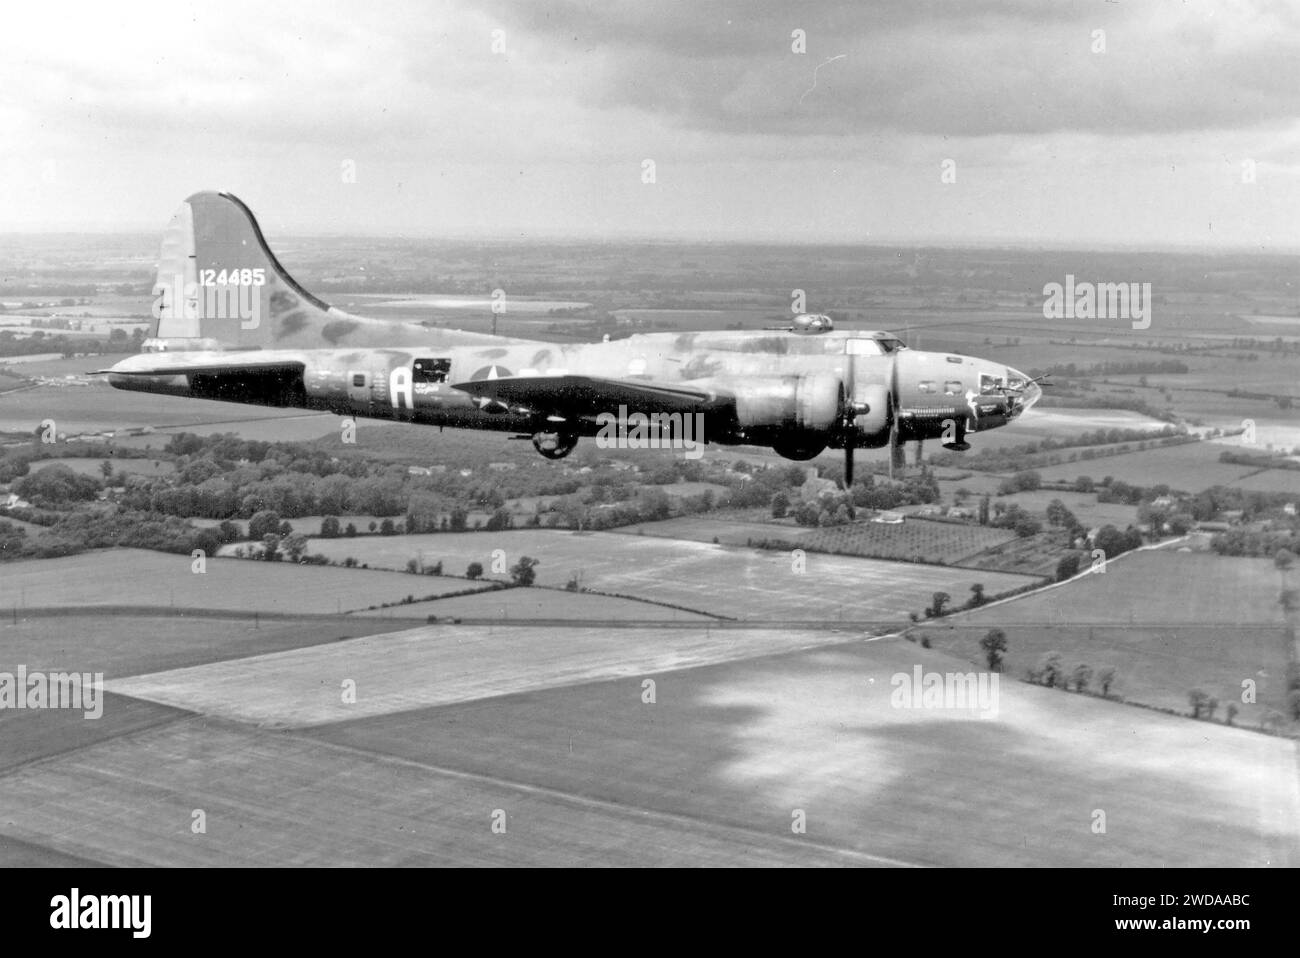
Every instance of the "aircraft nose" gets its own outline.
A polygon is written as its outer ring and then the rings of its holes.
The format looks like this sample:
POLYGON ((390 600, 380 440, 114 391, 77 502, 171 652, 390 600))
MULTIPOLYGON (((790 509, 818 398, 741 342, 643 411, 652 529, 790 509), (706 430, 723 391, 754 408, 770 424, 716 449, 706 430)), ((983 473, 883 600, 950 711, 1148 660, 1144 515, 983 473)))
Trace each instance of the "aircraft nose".
POLYGON ((1031 377, 1015 369, 1008 367, 1006 373, 1008 386, 1019 390, 1012 393, 1017 396, 1016 413, 1022 413, 1033 407, 1042 398, 1042 390, 1038 383, 1031 381, 1031 377))

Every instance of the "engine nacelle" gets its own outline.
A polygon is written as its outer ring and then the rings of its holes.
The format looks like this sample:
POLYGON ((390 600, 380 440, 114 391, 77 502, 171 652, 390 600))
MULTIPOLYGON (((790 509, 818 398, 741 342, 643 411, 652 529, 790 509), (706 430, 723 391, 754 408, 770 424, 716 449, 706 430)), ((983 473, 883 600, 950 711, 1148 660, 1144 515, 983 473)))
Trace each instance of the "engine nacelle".
POLYGON ((775 431, 784 432, 792 431, 827 436, 834 432, 840 419, 844 398, 843 386, 839 377, 831 373, 812 373, 767 381, 755 380, 736 391, 736 413, 738 426, 747 432, 758 434, 775 431))
POLYGON ((859 387, 855 392, 855 406, 858 410, 853 422, 852 434, 856 446, 864 448, 880 448, 888 444, 889 440, 891 411, 890 406, 891 401, 888 386, 878 383, 859 387))

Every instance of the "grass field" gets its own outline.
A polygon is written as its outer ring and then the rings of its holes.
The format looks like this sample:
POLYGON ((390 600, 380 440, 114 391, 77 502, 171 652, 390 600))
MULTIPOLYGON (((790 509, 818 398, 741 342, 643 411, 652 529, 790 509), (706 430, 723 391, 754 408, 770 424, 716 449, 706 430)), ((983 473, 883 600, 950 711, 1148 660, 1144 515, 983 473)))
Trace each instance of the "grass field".
POLYGON ((312 539, 308 549, 341 561, 348 555, 375 568, 400 569, 418 553, 427 564, 442 560, 447 572, 462 572, 470 562, 481 562, 486 576, 507 579, 506 569, 524 555, 541 560, 536 570, 538 584, 562 586, 575 576, 583 587, 741 618, 899 620, 929 604, 933 592, 941 590, 963 598, 976 580, 983 583, 989 596, 1034 581, 1018 575, 941 567, 808 553, 804 573, 797 573, 790 554, 618 533, 576 533, 551 530, 515 530, 506 532, 418 535, 342 540, 312 539), (493 571, 493 551, 499 550, 499 571, 493 571))
POLYGON ((0 609, 22 609, 28 607, 80 607, 104 605, 194 608, 291 613, 340 613, 403 600, 408 594, 420 597, 462 590, 469 584, 461 580, 368 570, 314 567, 246 560, 209 558, 205 574, 192 573, 190 557, 140 550, 100 550, 70 557, 5 563, 0 581, 0 609))

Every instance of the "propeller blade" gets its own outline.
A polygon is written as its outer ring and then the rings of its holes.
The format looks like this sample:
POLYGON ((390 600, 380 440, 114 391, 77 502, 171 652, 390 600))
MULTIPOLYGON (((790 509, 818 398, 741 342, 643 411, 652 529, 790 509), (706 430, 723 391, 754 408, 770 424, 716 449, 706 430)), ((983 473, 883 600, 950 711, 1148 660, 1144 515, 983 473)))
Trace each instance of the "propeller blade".
POLYGON ((850 444, 845 446, 845 485, 846 489, 851 489, 854 479, 854 447, 850 444))
POLYGON ((889 445, 889 478, 893 480, 895 467, 905 468, 905 454, 900 441, 898 413, 899 407, 898 363, 898 353, 894 352, 891 361, 889 395, 889 422, 890 426, 889 445))
POLYGON ((898 435, 895 431, 891 436, 890 457, 891 479, 893 476, 893 471, 896 466, 899 470, 906 468, 906 455, 905 444, 898 440, 898 435))

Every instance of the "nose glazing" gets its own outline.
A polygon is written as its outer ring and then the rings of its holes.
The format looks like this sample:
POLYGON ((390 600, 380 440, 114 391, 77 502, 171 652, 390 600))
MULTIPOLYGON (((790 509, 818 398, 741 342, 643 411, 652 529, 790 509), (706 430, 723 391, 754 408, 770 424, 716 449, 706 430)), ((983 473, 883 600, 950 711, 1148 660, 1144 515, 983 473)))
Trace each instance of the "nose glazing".
POLYGON ((1037 403, 1042 396, 1042 390, 1038 384, 1031 381, 1031 377, 1008 366, 1006 371, 1008 391, 1013 399, 1014 414, 1018 414, 1027 410, 1037 403))

